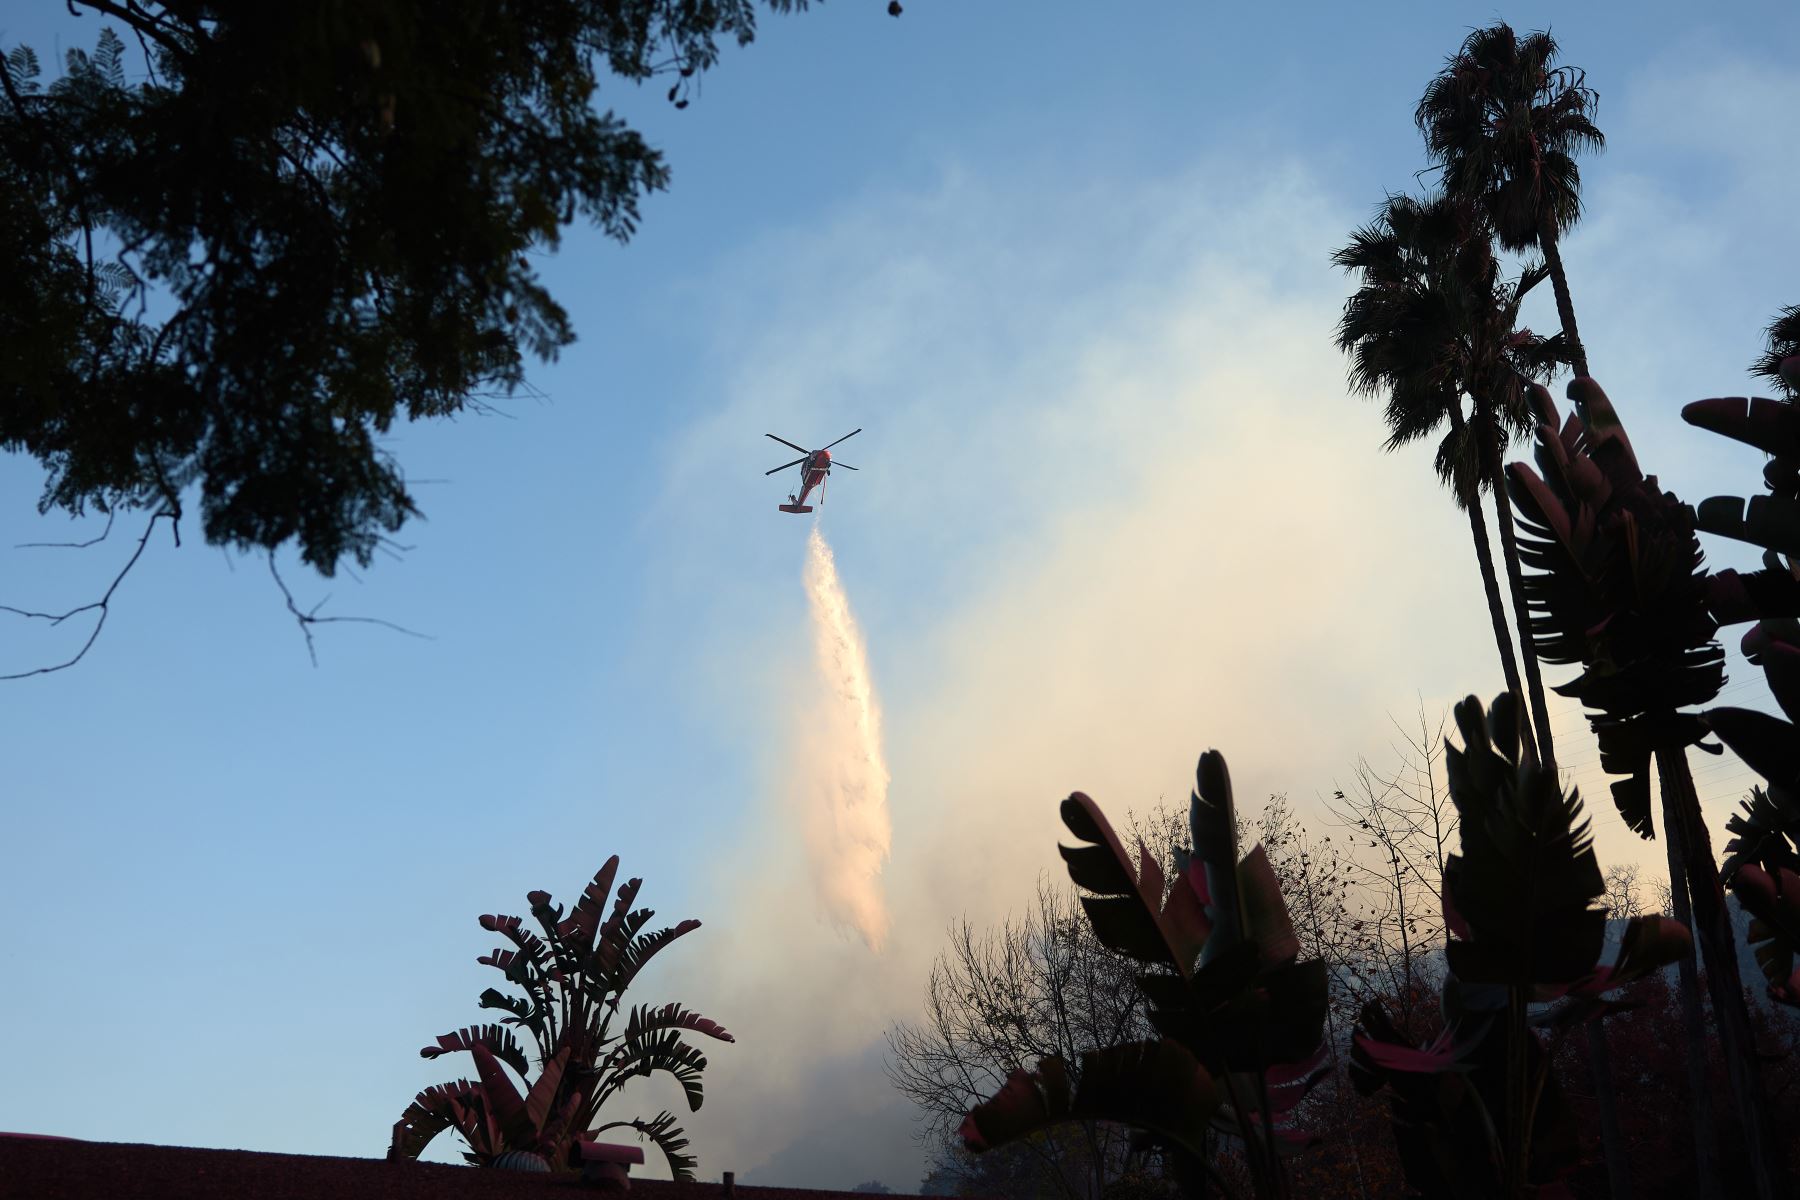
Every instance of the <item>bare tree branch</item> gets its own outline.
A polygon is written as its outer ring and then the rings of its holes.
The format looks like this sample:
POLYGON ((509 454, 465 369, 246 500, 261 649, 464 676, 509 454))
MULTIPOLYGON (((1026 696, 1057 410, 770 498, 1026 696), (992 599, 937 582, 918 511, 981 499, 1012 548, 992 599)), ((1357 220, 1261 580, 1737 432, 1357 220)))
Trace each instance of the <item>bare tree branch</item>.
POLYGON ((300 610, 292 593, 281 576, 275 561, 274 551, 269 551, 268 558, 270 572, 283 596, 288 610, 295 618, 303 634, 310 659, 314 668, 318 666, 312 626, 327 623, 358 623, 376 625, 421 640, 436 640, 431 636, 383 619, 358 616, 336 616, 322 617, 317 614, 332 598, 329 594, 308 610, 300 610))
POLYGON ((34 548, 66 548, 81 549, 90 547, 106 540, 113 527, 117 513, 116 508, 109 510, 106 526, 102 533, 96 537, 82 542, 33 542, 16 544, 15 549, 34 548))
POLYGON ((11 681, 63 670, 73 666, 81 660, 96 641, 110 612, 110 603, 120 585, 141 557, 158 521, 166 517, 175 523, 178 514, 165 508, 151 517, 128 560, 115 576, 99 600, 56 614, 26 610, 7 605, 0 605, 0 610, 29 619, 42 619, 54 626, 85 612, 97 611, 99 615, 86 641, 73 657, 59 664, 0 676, 0 681, 11 681))

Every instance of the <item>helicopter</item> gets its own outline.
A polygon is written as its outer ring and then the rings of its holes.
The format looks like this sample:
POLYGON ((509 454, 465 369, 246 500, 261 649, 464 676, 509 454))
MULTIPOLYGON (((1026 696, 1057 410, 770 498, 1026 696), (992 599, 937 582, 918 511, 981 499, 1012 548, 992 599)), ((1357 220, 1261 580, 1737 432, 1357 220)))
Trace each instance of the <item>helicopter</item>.
POLYGON ((824 484, 833 465, 849 470, 858 470, 848 464, 834 461, 830 453, 830 448, 862 431, 860 427, 822 448, 809 451, 794 443, 771 433, 766 436, 784 445, 801 452, 801 457, 765 472, 768 476, 797 465, 801 466, 801 485, 797 494, 789 494, 788 503, 777 506, 779 511, 797 514, 811 513, 814 507, 805 503, 808 495, 816 486, 820 489, 820 504, 823 504, 824 484))

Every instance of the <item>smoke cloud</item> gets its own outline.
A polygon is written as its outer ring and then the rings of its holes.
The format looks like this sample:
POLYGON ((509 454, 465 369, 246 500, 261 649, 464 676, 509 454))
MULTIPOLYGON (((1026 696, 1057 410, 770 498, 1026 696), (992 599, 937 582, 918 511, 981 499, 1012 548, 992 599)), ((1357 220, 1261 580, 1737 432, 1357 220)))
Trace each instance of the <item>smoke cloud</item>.
POLYGON ((831 920, 856 931, 873 951, 882 948, 890 920, 881 887, 881 871, 890 851, 891 827, 887 801, 889 777, 882 746, 880 713, 864 644, 837 572, 832 552, 815 524, 810 534, 803 577, 812 621, 819 696, 799 736, 796 781, 806 842, 821 903, 831 920))

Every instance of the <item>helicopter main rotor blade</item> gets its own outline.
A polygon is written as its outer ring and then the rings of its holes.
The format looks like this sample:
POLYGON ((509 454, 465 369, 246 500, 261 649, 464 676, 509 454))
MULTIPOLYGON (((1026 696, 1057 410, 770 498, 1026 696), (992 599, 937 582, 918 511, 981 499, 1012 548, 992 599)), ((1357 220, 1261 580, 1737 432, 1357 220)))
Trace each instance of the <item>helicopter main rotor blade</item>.
POLYGON ((832 466, 855 471, 857 468, 848 464, 834 460, 832 462, 832 466))
POLYGON ((800 452, 804 455, 810 453, 807 449, 770 433, 766 436, 800 452))
POLYGON ((836 445, 862 431, 861 427, 827 445, 824 449, 828 449, 836 445))
POLYGON ((765 475, 771 475, 777 472, 797 465, 806 461, 807 455, 797 459, 778 467, 765 472, 765 475))

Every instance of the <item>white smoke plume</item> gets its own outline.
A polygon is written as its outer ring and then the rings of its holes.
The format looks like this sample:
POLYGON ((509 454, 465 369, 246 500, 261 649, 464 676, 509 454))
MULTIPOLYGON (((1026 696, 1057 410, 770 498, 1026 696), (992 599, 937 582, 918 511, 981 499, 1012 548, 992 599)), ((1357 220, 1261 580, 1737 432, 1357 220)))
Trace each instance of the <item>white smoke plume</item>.
POLYGON ((813 628, 820 697, 801 732, 796 778, 807 845, 820 898, 830 919, 857 932, 872 950, 881 949, 890 921, 881 887, 881 872, 890 850, 891 828, 887 802, 889 776, 882 748, 880 712, 862 639, 839 578, 831 550, 815 525, 810 533, 803 575, 813 628))

